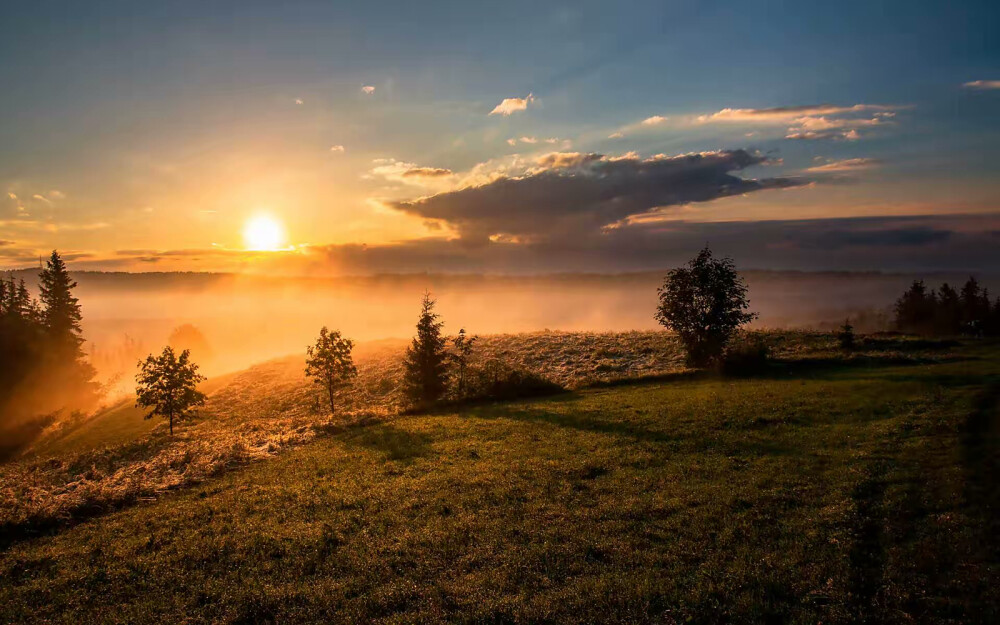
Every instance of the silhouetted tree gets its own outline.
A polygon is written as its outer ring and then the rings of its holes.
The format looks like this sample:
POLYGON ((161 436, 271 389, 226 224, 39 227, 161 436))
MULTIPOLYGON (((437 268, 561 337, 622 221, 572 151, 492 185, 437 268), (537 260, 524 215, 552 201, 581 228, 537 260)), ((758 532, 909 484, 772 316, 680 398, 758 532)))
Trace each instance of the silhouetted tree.
POLYGON ((734 262, 728 258, 716 259, 706 246, 687 266, 674 269, 668 273, 662 287, 658 290, 659 302, 655 317, 659 323, 677 332, 686 350, 688 362, 696 366, 705 366, 714 362, 722 355, 726 345, 739 328, 757 317, 756 313, 748 312, 749 304, 745 282, 736 270, 734 262))
POLYGON ((456 378, 456 393, 458 397, 465 397, 467 390, 467 371, 472 352, 473 346, 478 337, 474 336, 468 337, 463 327, 459 332, 452 340, 453 350, 451 355, 451 359, 457 367, 456 378))
POLYGON ((854 329, 847 318, 841 328, 837 336, 840 343, 840 348, 847 350, 853 349, 855 342, 854 329))
POLYGON ((39 274, 39 285, 42 308, 42 321, 54 347, 76 357, 81 356, 80 347, 83 342, 81 331, 82 314, 78 300, 71 291, 78 285, 70 276, 64 262, 54 249, 45 267, 39 274))
POLYGON ((945 282, 939 289, 936 301, 936 312, 934 316, 934 333, 939 334, 957 334, 961 331, 963 312, 959 294, 945 282))
POLYGON ((911 286, 897 301, 895 305, 895 324, 898 330, 905 332, 922 333, 930 333, 933 329, 933 318, 937 303, 932 291, 929 294, 923 281, 918 280, 913 282, 911 286))
POLYGON ((196 389, 197 384, 207 378, 197 372, 198 366, 190 360, 190 353, 185 349, 178 358, 170 346, 164 348, 160 356, 150 355, 138 364, 140 370, 136 377, 137 385, 136 391, 137 399, 136 406, 153 409, 144 417, 148 419, 158 415, 168 419, 170 432, 172 436, 174 421, 187 417, 193 408, 204 404, 205 395, 196 389))
POLYGON ((357 369, 353 363, 352 355, 353 341, 342 337, 339 331, 331 332, 324 326, 315 345, 307 347, 306 376, 314 378, 314 383, 322 386, 327 393, 331 414, 335 407, 334 399, 336 390, 350 384, 351 380, 357 376, 357 369))
POLYGON ((409 399, 417 404, 433 402, 441 398, 447 388, 448 366, 448 358, 445 348, 446 342, 441 332, 444 323, 438 321, 439 315, 433 312, 435 301, 431 298, 429 293, 425 293, 422 302, 422 310, 416 327, 417 333, 406 353, 404 364, 404 391, 409 399))

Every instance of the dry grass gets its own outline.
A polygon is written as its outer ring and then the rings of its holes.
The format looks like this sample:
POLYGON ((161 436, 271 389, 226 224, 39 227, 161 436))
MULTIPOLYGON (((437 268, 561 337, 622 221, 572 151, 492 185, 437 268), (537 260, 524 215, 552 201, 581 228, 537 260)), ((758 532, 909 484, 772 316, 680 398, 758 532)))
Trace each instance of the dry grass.
MULTIPOLYGON (((57 456, 36 455, 0 467, 0 534, 14 538, 115 508, 174 489, 189 486, 233 467, 272 456, 286 448, 309 442, 325 431, 364 421, 388 419, 399 413, 403 405, 400 388, 402 343, 363 346, 356 355, 360 374, 353 389, 340 393, 338 414, 331 416, 320 401, 320 395, 303 374, 303 357, 291 357, 256 365, 239 374, 213 393, 197 419, 183 425, 170 437, 163 424, 131 440, 93 448, 64 450, 57 456)), ((495 358, 533 372, 569 389, 633 378, 660 375, 683 370, 683 357, 675 336, 662 332, 594 333, 542 332, 482 337, 476 346, 476 359, 481 362, 495 358)), ((868 351, 844 356, 831 334, 772 332, 762 334, 776 357, 788 359, 883 358, 898 352, 900 358, 913 358, 915 353, 895 343, 868 345, 868 351)))

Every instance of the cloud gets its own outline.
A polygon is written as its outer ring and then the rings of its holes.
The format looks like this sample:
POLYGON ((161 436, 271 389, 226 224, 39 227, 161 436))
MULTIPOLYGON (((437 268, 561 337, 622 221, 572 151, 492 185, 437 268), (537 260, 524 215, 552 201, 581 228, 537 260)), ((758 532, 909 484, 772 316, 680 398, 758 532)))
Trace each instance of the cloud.
POLYGON ((854 141, 860 139, 860 134, 854 129, 845 131, 827 132, 805 131, 790 129, 785 138, 796 140, 827 140, 825 139, 854 141))
POLYGON ((402 172, 401 177, 406 178, 419 177, 434 178, 452 175, 452 170, 444 168, 418 167, 413 167, 402 172))
POLYGON ((881 160, 870 158, 853 158, 836 161, 832 161, 824 164, 811 167, 806 169, 807 172, 827 173, 850 172, 875 168, 881 165, 881 160))
POLYGON ((503 175, 481 185, 462 188, 408 201, 392 202, 390 206, 405 213, 446 222, 466 241, 482 243, 494 235, 541 238, 573 237, 583 233, 594 234, 627 218, 657 208, 700 202, 767 189, 800 186, 804 181, 785 178, 745 179, 729 173, 769 162, 767 157, 741 150, 672 156, 659 155, 645 159, 632 155, 616 157, 587 153, 553 153, 537 158, 536 166, 523 175, 515 177, 503 175))
POLYGON ((620 131, 612 133, 607 137, 610 139, 616 139, 624 137, 624 133, 620 131))
POLYGON ((304 104, 304 101, 300 98, 296 98, 294 101, 296 105, 300 105, 304 104))
POLYGON ((725 108, 715 113, 697 116, 697 121, 701 123, 724 122, 741 122, 784 123, 798 118, 819 116, 840 115, 848 113, 855 113, 879 111, 890 111, 897 107, 873 104, 858 104, 850 106, 841 106, 826 104, 808 105, 777 107, 759 109, 753 108, 725 108))
POLYGON ((1000 80, 977 80, 963 83, 962 87, 967 88, 981 90, 987 90, 1000 89, 1000 80))
POLYGON ((668 120, 668 118, 659 115, 655 115, 642 120, 641 124, 645 126, 659 125, 668 120))
POLYGON ((508 116, 518 111, 522 111, 527 109, 529 102, 534 101, 534 96, 530 93, 524 98, 506 98, 491 111, 489 115, 499 114, 504 116, 508 116))
POLYGON ((373 95, 376 89, 375 86, 369 85, 365 85, 361 87, 361 92, 365 94, 366 95, 373 95))
POLYGON ((954 231, 924 226, 915 227, 864 229, 832 229, 824 231, 798 235, 791 240, 798 249, 822 250, 837 250, 854 247, 921 247, 946 242, 955 234, 954 231))
POLYGON ((330 147, 330 151, 332 152, 339 153, 344 153, 346 148, 342 145, 337 144, 339 145, 334 145, 330 147))

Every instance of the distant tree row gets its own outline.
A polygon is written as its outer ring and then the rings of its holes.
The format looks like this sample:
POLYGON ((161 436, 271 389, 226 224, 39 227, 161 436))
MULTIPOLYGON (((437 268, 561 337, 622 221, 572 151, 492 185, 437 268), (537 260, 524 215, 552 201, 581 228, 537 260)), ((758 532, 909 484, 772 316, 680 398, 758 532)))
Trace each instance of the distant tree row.
POLYGON ((992 302, 987 289, 981 288, 975 277, 970 277, 958 292, 946 282, 935 291, 926 287, 923 281, 914 281, 910 288, 895 302, 895 328, 902 332, 931 335, 950 335, 993 336, 1000 335, 1000 297, 992 302))
POLYGON ((57 251, 53 251, 44 268, 39 272, 39 299, 33 299, 23 279, 16 282, 12 276, 0 281, 0 417, 6 418, 31 416, 64 408, 88 408, 97 400, 99 388, 94 381, 95 371, 86 358, 82 348, 84 342, 81 331, 82 314, 78 299, 72 294, 76 285, 57 251))

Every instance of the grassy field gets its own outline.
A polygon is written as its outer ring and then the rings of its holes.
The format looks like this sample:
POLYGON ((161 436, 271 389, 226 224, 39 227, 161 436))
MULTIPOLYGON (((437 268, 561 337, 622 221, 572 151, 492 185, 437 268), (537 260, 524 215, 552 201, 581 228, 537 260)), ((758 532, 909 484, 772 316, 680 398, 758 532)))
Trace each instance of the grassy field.
MULTIPOLYGON (((182 488, 41 537, 15 539, 0 552, 0 621, 19 622, 525 622, 998 622, 1000 569, 997 470, 1000 345, 971 343, 902 353, 881 349, 844 359, 817 345, 756 378, 732 379, 679 372, 606 388, 584 388, 555 398, 414 415, 355 415, 353 422, 314 421, 306 444, 261 462, 206 476, 182 488)), ((305 401, 274 364, 251 377, 271 398, 270 405, 237 384, 213 395, 234 414, 252 407, 261 418, 284 413, 305 401)))

